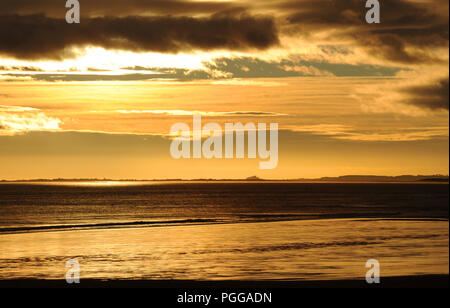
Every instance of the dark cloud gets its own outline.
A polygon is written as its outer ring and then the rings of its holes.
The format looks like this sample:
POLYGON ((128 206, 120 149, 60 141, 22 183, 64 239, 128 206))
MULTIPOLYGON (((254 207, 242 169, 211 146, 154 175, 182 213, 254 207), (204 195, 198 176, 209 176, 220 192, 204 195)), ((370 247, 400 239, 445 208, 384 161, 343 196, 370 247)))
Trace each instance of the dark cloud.
POLYGON ((289 12, 287 18, 289 24, 301 34, 308 35, 312 32, 324 30, 334 30, 333 34, 334 38, 353 38, 356 43, 368 49, 371 54, 396 62, 409 63, 439 62, 440 60, 423 49, 448 46, 448 0, 431 0, 427 2, 416 2, 404 0, 381 0, 381 24, 366 24, 365 17, 367 10, 362 0, 317 0, 313 1, 297 0, 279 2, 277 6, 289 12))
MULTIPOLYGON (((172 15, 181 14, 203 14, 214 13, 220 11, 233 9, 237 7, 230 2, 208 1, 170 0, 90 0, 86 1, 80 1, 82 17, 118 16, 143 15, 168 14, 172 15)), ((65 0, 1 0, 1 9, 4 14, 18 14, 23 15, 40 14, 44 14, 51 17, 64 18, 67 11, 65 7, 65 0)))
POLYGON ((155 0, 90 0, 81 2, 82 21, 80 25, 67 25, 64 21, 66 9, 62 0, 40 0, 38 4, 35 0, 2 0, 0 22, 0 54, 26 59, 62 59, 75 56, 69 47, 91 45, 114 49, 175 53, 180 51, 224 49, 232 50, 265 49, 278 44, 278 33, 275 24, 283 25, 283 34, 311 38, 314 33, 325 31, 330 33, 330 40, 351 40, 375 57, 405 64, 430 63, 446 63, 447 59, 432 51, 436 48, 446 48, 449 44, 448 0, 415 1, 411 0, 381 0, 381 23, 368 25, 365 20, 366 9, 363 0, 314 0, 233 1, 155 0), (271 12, 275 17, 253 17, 244 14, 251 12, 271 12))
POLYGON ((108 17, 84 19, 81 24, 68 24, 62 19, 49 18, 42 15, 29 15, 25 16, 11 15, 0 16, 0 54, 25 59, 56 59, 61 60, 67 57, 74 56, 70 51, 70 47, 97 46, 112 49, 130 50, 137 52, 144 52, 151 51, 156 52, 175 53, 183 51, 228 49, 233 50, 266 49, 279 43, 276 26, 273 20, 267 17, 254 17, 244 14, 233 16, 229 14, 217 14, 207 18, 173 17, 126 17, 122 18, 108 17))
POLYGON ((443 109, 449 111, 449 78, 440 80, 433 84, 429 85, 410 87, 403 90, 407 93, 412 97, 407 101, 410 104, 420 107, 436 110, 443 109))
POLYGON ((90 72, 109 72, 110 70, 103 69, 93 68, 88 68, 87 70, 90 72))
POLYGON ((39 68, 30 66, 0 66, 0 71, 14 71, 33 72, 42 72, 43 70, 39 68))

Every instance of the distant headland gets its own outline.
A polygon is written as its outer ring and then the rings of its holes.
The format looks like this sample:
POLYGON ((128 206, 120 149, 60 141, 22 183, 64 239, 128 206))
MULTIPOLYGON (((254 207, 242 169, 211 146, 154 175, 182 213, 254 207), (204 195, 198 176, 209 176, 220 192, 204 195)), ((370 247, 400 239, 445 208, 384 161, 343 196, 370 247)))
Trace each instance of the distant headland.
POLYGON ((66 178, 42 179, 1 180, 0 183, 11 183, 54 182, 225 182, 223 181, 232 182, 306 182, 317 183, 336 182, 340 182, 344 183, 348 182, 389 183, 414 182, 431 183, 449 183, 449 175, 412 175, 390 176, 364 175, 345 175, 347 176, 332 177, 310 178, 282 179, 264 179, 257 176, 252 176, 244 179, 218 179, 210 178, 188 179, 116 179, 102 178, 104 179, 94 178, 76 178, 70 179, 66 178))

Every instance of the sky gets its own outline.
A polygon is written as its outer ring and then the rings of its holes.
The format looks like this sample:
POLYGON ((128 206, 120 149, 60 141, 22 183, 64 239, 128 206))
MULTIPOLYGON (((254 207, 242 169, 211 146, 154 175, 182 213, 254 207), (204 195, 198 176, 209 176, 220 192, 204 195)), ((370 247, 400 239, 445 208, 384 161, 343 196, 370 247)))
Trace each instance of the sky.
POLYGON ((363 174, 368 175, 449 174, 449 21, 447 0, 381 0, 381 21, 378 25, 365 23, 365 0, 132 0, 81 0, 81 23, 69 25, 64 18, 68 9, 61 0, 1 0, 0 5, 0 179, 67 178, 159 179, 180 178, 244 178, 255 175, 262 178, 287 179, 363 174), (180 121, 191 126, 193 114, 201 114, 204 123, 279 123, 279 162, 276 169, 259 170, 259 159, 189 159, 175 160, 170 156, 171 126, 180 121))

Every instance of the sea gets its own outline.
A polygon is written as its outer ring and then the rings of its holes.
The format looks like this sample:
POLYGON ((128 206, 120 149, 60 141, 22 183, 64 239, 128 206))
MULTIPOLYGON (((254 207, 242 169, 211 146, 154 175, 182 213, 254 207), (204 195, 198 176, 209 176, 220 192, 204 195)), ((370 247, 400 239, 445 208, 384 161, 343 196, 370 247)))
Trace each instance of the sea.
POLYGON ((367 260, 379 261, 381 277, 449 274, 449 187, 447 183, 334 183, 213 181, 181 182, 88 182, 48 182, 0 183, 0 280, 40 279, 57 280, 65 278, 69 269, 68 261, 75 260, 79 265, 81 279, 120 280, 283 281, 365 279, 368 269, 367 260))

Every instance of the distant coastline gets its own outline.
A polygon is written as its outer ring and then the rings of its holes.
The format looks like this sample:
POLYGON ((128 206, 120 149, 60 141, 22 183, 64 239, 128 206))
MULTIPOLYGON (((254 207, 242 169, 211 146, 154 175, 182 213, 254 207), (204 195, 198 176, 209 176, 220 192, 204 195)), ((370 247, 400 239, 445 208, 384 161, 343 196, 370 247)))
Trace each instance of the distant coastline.
POLYGON ((0 180, 0 183, 34 183, 39 182, 43 183, 62 182, 144 182, 244 182, 300 182, 323 183, 331 182, 352 183, 357 182, 366 183, 403 183, 407 182, 424 183, 449 183, 449 175, 412 175, 390 176, 357 175, 347 175, 345 176, 333 177, 311 178, 283 179, 264 179, 254 176, 243 179, 215 179, 211 178, 197 179, 111 179, 105 178, 101 179, 97 178, 75 178, 71 179, 65 178, 43 179, 32 179, 10 180, 0 180))

